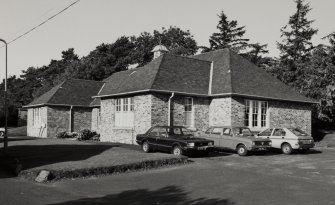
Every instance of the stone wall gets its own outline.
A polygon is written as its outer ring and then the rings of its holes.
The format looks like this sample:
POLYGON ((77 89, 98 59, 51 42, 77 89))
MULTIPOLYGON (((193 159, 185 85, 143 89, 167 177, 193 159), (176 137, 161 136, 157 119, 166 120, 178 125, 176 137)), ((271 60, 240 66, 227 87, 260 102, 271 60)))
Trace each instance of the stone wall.
POLYGON ((312 122, 311 121, 311 117, 312 113, 311 109, 311 105, 307 104, 299 103, 287 102, 269 101, 269 111, 270 127, 297 127, 303 130, 309 134, 311 134, 312 129, 311 126, 312 122))
POLYGON ((99 129, 101 125, 101 118, 99 116, 99 112, 100 108, 93 108, 92 111, 92 115, 91 119, 92 119, 91 127, 92 131, 97 131, 95 132, 100 133, 99 129))
POLYGON ((231 124, 235 126, 244 126, 245 124, 245 99, 240 97, 235 97, 231 99, 231 124))
POLYGON ((47 109, 48 109, 45 105, 44 107, 40 107, 41 117, 41 124, 39 125, 33 125, 33 108, 28 108, 27 113, 27 135, 33 137, 40 137, 44 138, 48 137, 47 134, 47 120, 48 114, 47 109))
POLYGON ((231 111, 232 109, 232 99, 229 97, 225 97, 227 98, 216 98, 212 99, 212 100, 209 107, 209 125, 212 126, 222 125, 226 126, 230 126, 232 123, 231 111))
POLYGON ((48 107, 47 112, 48 112, 47 125, 47 133, 48 137, 56 137, 56 134, 60 132, 67 131, 69 131, 70 109, 69 107, 58 107, 52 106, 54 107, 48 107))
POLYGON ((151 119, 151 124, 152 126, 161 125, 168 125, 168 100, 170 96, 167 95, 155 94, 152 96, 151 119))
POLYGON ((134 119, 135 125, 131 128, 125 128, 115 127, 115 102, 116 98, 102 99, 101 102, 101 125, 100 127, 101 141, 119 142, 131 144, 136 144, 136 135, 138 134, 145 133, 151 126, 151 113, 152 95, 140 95, 138 96, 134 96, 134 119))
POLYGON ((78 132, 81 130, 86 129, 90 129, 91 131, 92 113, 92 108, 86 108, 74 107, 72 110, 72 131, 74 132, 78 132))

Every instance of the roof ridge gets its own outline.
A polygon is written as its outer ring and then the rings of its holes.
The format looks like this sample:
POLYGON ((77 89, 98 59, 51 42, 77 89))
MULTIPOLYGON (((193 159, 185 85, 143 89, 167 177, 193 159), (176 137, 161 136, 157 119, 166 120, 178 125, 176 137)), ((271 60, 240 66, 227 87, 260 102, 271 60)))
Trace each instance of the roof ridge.
POLYGON ((233 85, 234 83, 232 82, 233 76, 232 72, 233 72, 231 68, 232 68, 231 63, 232 62, 231 57, 231 51, 228 49, 229 50, 228 55, 229 55, 228 60, 228 66, 229 70, 227 71, 229 71, 228 76, 229 74, 230 84, 231 91, 233 94, 234 90, 233 85))
POLYGON ((157 77, 158 71, 160 70, 162 62, 165 60, 165 54, 163 54, 159 63, 158 68, 156 72, 155 76, 150 86, 150 89, 152 89, 157 77))
POLYGON ((211 61, 205 60, 194 58, 190 56, 184 56, 172 54, 166 53, 168 54, 162 54, 164 55, 168 55, 176 57, 185 58, 189 59, 194 60, 200 61, 207 62, 211 63, 211 61))
POLYGON ((214 50, 203 53, 200 53, 192 56, 197 56, 206 54, 220 51, 227 50, 231 51, 231 49, 227 48, 223 48, 215 50, 214 50))

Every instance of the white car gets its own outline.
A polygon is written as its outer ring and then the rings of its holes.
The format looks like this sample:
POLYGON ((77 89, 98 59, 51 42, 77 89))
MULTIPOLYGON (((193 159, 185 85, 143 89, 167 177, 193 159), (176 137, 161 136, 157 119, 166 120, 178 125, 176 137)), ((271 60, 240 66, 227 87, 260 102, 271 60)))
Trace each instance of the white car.
POLYGON ((271 128, 263 131, 256 135, 261 138, 267 138, 271 140, 272 142, 272 147, 275 148, 281 149, 284 154, 291 154, 293 150, 296 150, 307 151, 311 148, 313 148, 315 144, 313 138, 301 130, 297 128, 271 128))
POLYGON ((5 129, 4 128, 0 128, 0 137, 3 137, 5 133, 5 129))

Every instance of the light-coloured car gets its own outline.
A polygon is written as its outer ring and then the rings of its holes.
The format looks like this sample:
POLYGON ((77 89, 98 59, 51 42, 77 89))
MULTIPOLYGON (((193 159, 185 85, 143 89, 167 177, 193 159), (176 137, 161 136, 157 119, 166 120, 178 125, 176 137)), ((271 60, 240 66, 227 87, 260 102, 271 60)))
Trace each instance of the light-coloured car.
POLYGON ((0 137, 3 137, 5 133, 5 129, 4 128, 0 128, 0 137))
POLYGON ((248 127, 242 127, 220 126, 213 126, 208 129, 202 137, 214 141, 214 146, 218 148, 230 149, 231 150, 236 150, 239 155, 243 156, 247 155, 249 151, 253 151, 268 150, 271 146, 271 140, 265 139, 256 138, 252 133, 248 127))
POLYGON ((275 148, 281 149, 284 154, 290 154, 295 150, 300 150, 304 152, 309 150, 309 149, 314 147, 314 142, 313 138, 300 129, 298 128, 269 128, 257 134, 258 137, 263 138, 270 139, 272 142, 272 147, 275 148))

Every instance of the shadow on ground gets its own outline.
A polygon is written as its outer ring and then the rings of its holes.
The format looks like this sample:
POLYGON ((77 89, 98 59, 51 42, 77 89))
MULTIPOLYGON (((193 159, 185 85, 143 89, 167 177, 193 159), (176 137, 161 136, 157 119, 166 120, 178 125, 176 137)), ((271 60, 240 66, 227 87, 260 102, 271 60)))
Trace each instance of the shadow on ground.
MULTIPOLYGON (((61 144, 59 145, 23 145, 9 146, 7 150, 7 154, 13 158, 18 159, 22 165, 22 169, 20 170, 25 170, 46 165, 58 163, 63 162, 68 162, 79 161, 87 159, 94 156, 98 155, 106 150, 117 146, 107 145, 90 144, 84 145, 77 145, 61 144)), ((14 177, 11 175, 0 175, 0 178, 14 177)), ((0 152, 3 152, 3 148, 1 148, 0 152)))
POLYGON ((218 205, 216 204, 225 205, 234 205, 235 203, 227 199, 220 199, 216 198, 212 199, 204 198, 191 199, 188 195, 182 188, 175 186, 168 186, 153 191, 145 189, 141 189, 135 190, 125 191, 118 194, 108 195, 102 197, 92 198, 86 198, 70 201, 54 204, 55 205, 89 205, 93 204, 104 205, 111 204, 115 205, 122 204, 151 205, 168 205, 172 204, 177 205, 218 205))
MULTIPOLYGON (((18 136, 20 137, 15 137, 9 136, 8 138, 8 142, 16 141, 29 140, 34 140, 37 138, 28 137, 18 136)), ((1 145, 4 141, 4 139, 2 136, 0 139, 0 140, 1 145)))

